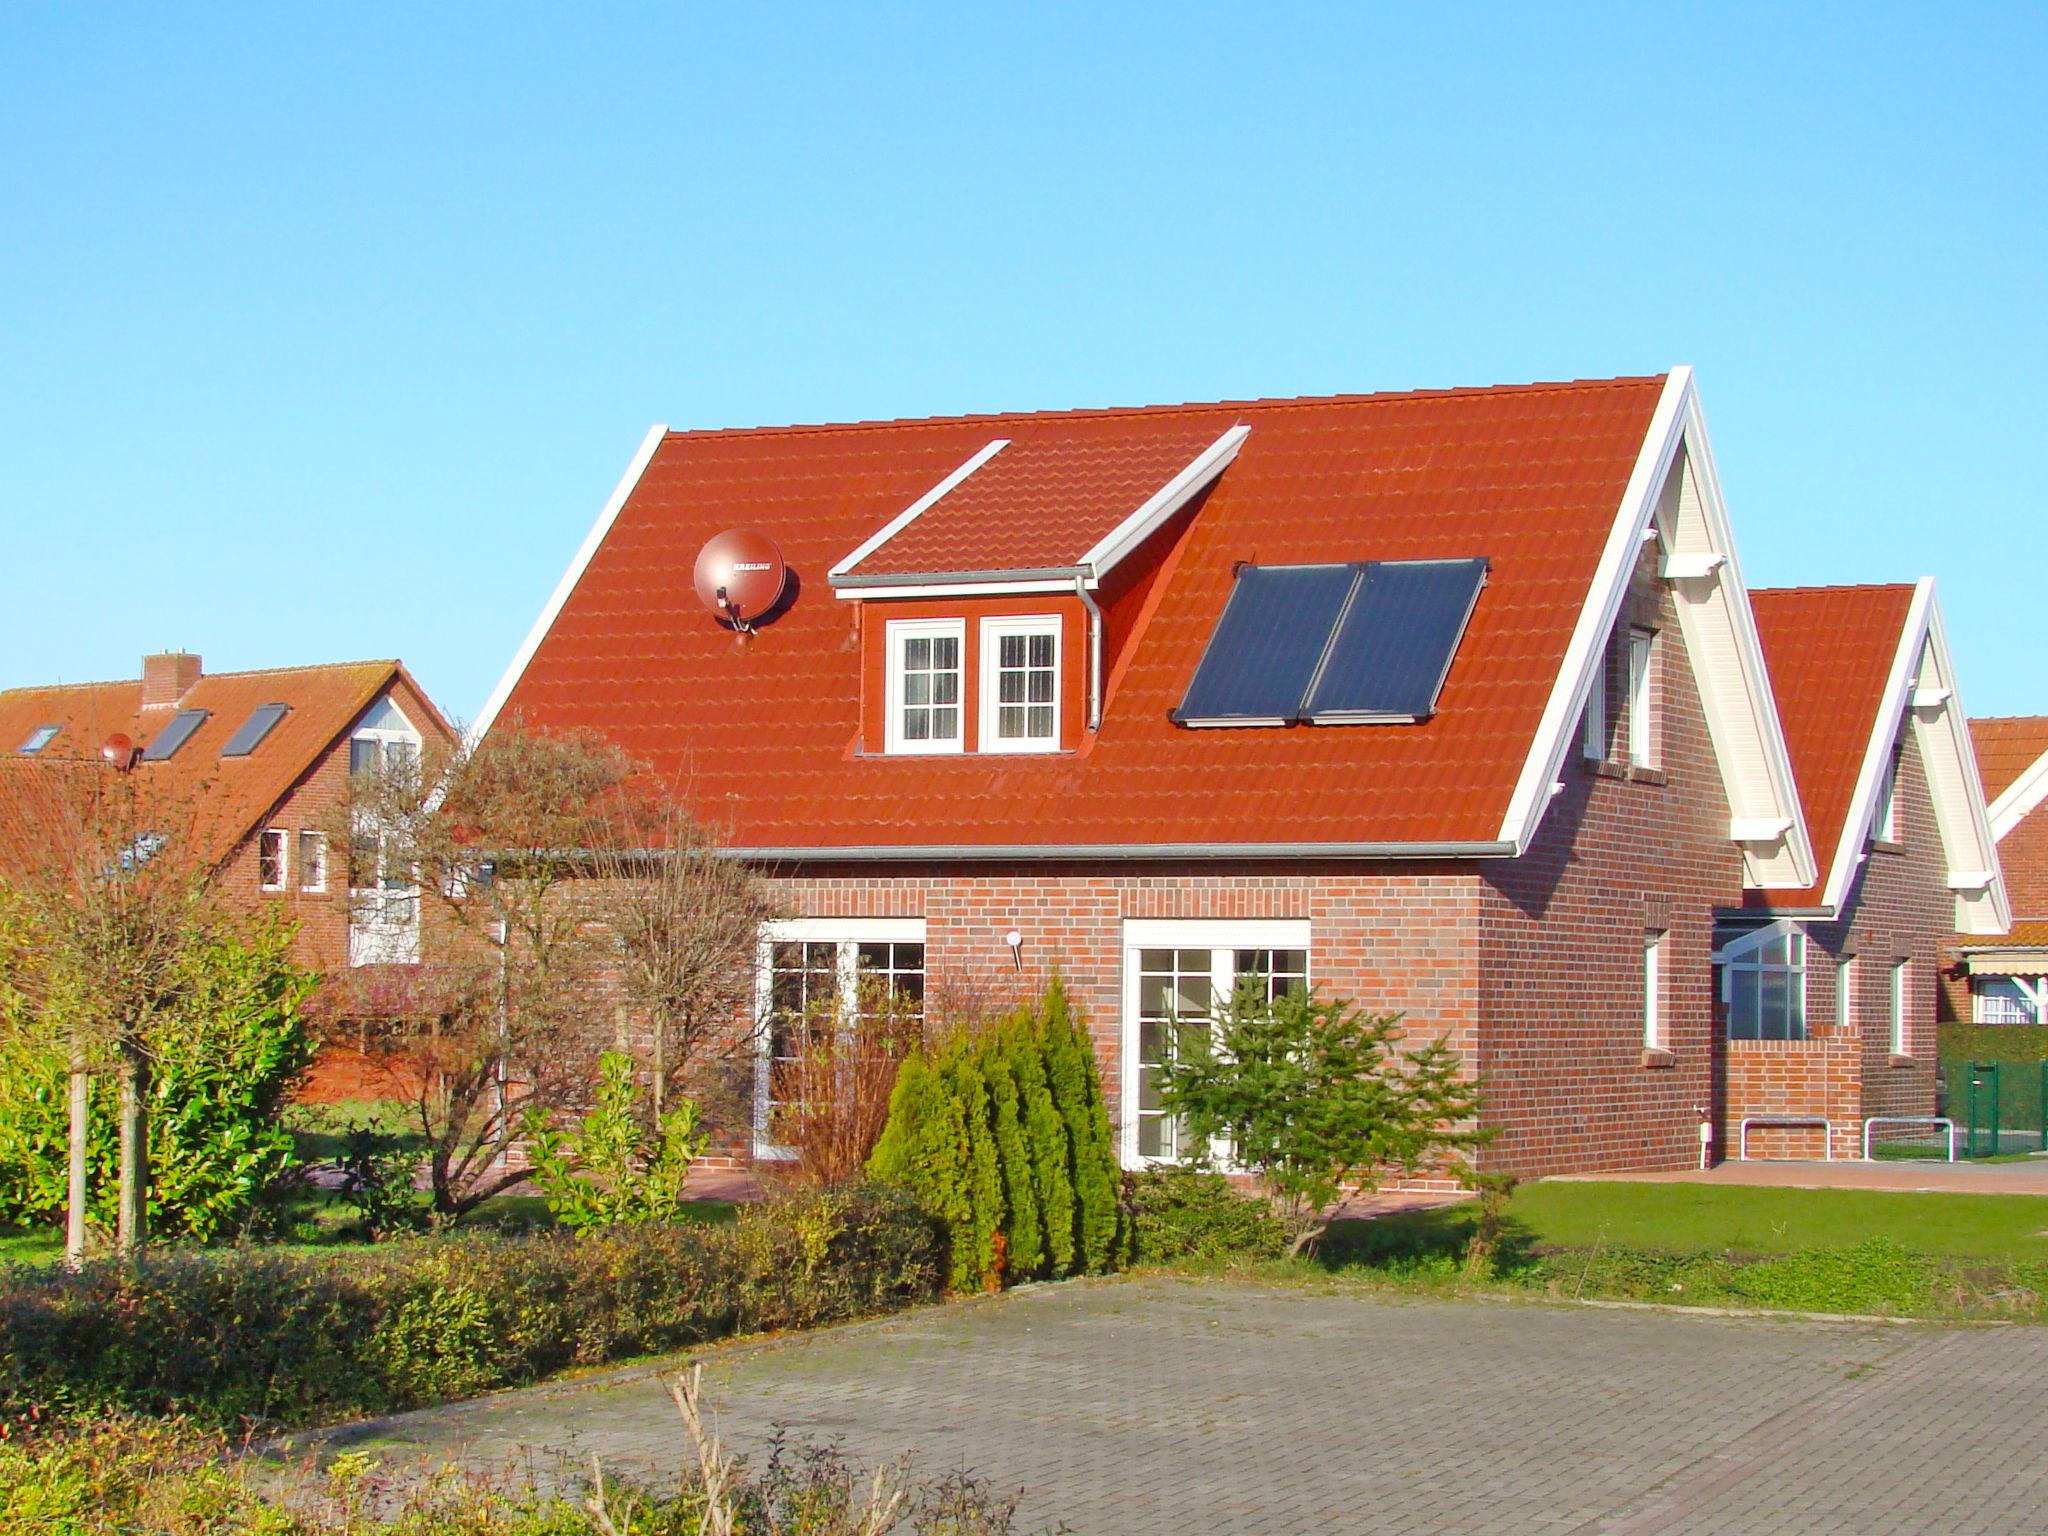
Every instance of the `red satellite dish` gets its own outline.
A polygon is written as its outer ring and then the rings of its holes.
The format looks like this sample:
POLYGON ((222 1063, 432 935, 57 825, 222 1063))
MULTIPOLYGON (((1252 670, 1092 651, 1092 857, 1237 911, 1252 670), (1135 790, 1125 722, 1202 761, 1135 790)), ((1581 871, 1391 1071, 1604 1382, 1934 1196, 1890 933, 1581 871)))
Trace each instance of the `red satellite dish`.
POLYGON ((125 771, 132 765, 136 749, 132 739, 125 734, 117 732, 109 736, 102 744, 101 755, 107 762, 118 770, 125 771))
POLYGON ((778 548, 768 536, 755 530, 738 529, 719 533, 704 546, 695 563, 694 582, 697 594, 708 610, 743 634, 751 632, 754 623, 777 603, 784 591, 788 571, 778 548))

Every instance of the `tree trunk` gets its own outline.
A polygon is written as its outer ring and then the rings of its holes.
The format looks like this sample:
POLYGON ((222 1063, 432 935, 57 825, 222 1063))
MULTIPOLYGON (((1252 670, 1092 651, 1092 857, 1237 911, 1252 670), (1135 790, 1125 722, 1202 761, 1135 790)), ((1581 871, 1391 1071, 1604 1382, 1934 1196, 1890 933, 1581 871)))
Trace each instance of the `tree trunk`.
POLYGON ((652 1107, 654 1123, 658 1133, 665 1107, 666 1047, 667 1022, 665 1015, 658 1012, 654 1022, 653 1039, 652 1107))
POLYGON ((119 1171, 117 1247, 123 1257, 137 1257, 147 1240, 146 1200, 149 1182, 146 1099, 148 1088, 148 1064, 139 1044, 131 1036, 121 1046, 119 1114, 119 1171))
POLYGON ((82 1049, 74 1049, 70 1065, 69 1090, 69 1132, 65 1262, 68 1268, 77 1269, 83 1263, 86 1247, 87 1158, 90 1103, 90 1080, 82 1049))

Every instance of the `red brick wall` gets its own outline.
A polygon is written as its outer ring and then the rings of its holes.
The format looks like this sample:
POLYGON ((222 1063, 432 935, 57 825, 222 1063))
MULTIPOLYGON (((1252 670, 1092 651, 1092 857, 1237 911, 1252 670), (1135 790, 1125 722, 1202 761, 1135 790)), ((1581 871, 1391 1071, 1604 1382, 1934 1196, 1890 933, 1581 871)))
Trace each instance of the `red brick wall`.
MULTIPOLYGON (((1482 1034, 1479 1065, 1497 1138, 1486 1154, 1489 1165, 1523 1174, 1697 1165, 1699 1111, 1712 1106, 1718 1043, 1712 1012, 1712 910, 1742 899, 1742 860, 1728 837, 1729 806, 1673 607, 1646 554, 1617 624, 1618 637, 1637 626, 1655 632, 1650 685, 1657 704, 1652 770, 1627 770, 1584 760, 1575 741, 1536 843, 1520 860, 1489 864, 1479 914, 1482 1034), (1650 929, 1663 929, 1661 1008, 1668 1053, 1651 1057, 1644 1049, 1643 944, 1650 929)), ((1613 755, 1626 758, 1626 638, 1610 646, 1608 713, 1613 755)))
POLYGON ((2015 920, 2048 919, 2048 804, 2043 804, 2022 820, 1997 846, 2015 920))

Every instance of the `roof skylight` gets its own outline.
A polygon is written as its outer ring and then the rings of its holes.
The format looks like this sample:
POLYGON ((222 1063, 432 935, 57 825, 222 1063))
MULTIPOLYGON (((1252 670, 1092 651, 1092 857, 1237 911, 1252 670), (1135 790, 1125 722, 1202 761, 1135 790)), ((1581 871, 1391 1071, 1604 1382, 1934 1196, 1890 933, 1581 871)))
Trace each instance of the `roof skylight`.
POLYGON ((43 725, 36 728, 17 750, 20 755, 33 755, 39 753, 52 741, 62 728, 61 723, 43 725))
POLYGON ((289 711, 289 706, 281 703, 259 705, 221 748, 222 758, 249 756, 289 711))
POLYGON ((174 755, 209 716, 209 711, 202 709, 179 710, 171 721, 148 745, 141 754, 142 761, 149 762, 167 760, 174 755))

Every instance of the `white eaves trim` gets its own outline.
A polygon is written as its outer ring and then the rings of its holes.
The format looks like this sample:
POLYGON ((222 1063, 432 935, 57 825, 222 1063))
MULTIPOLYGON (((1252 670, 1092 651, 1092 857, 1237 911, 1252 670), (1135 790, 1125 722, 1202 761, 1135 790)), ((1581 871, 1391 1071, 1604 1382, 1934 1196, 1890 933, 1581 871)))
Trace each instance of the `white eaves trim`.
POLYGON ((666 424, 655 424, 650 429, 508 667, 465 736, 464 746, 472 747, 483 738, 503 708, 593 558, 602 545, 618 515, 636 487, 668 431, 666 424))
POLYGON ((2001 841, 2023 820, 2048 799, 2048 753, 2044 753, 2031 764, 1990 803, 1987 812, 1994 837, 2001 841))
POLYGON ((1521 853, 1533 843, 1567 754, 1575 748, 1580 717, 1645 542, 1661 540, 1665 553, 1660 566, 1672 580, 1687 654, 1692 661, 1731 809, 1731 837, 1758 834, 1742 844, 1747 883, 1763 888, 1805 888, 1817 878, 1810 839, 1740 569, 1691 368, 1678 365, 1668 376, 1501 827, 1500 838, 1521 853), (1709 650, 1723 665, 1703 664, 1709 650))
POLYGON ((883 544, 948 494, 1009 444, 1010 439, 993 439, 829 570, 827 583, 848 573, 883 544))
POLYGON ((1076 561, 1069 574, 1057 579, 1038 573, 1005 576, 994 573, 938 572, 906 576, 902 581, 868 578, 857 585, 840 585, 842 578, 854 577, 857 565, 942 498, 1009 442, 997 439, 830 569, 828 579, 840 599, 983 596, 1072 591, 1077 575, 1091 590, 1099 586, 1101 577, 1140 546, 1232 463, 1249 433, 1249 425, 1239 424, 1229 428, 1076 561))
POLYGON ((1962 934, 2004 933, 2010 927, 2011 913, 1967 722, 1955 686, 1955 674, 1931 577, 1922 577, 1915 588, 1822 897, 1826 907, 1842 912, 1864 855, 1884 780, 1892 771, 1895 745, 1904 724, 1910 722, 1929 788, 1948 871, 1945 881, 1956 897, 1955 928, 1962 934))

